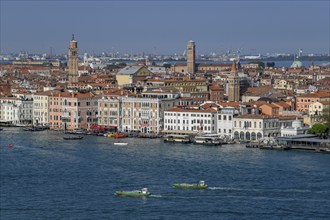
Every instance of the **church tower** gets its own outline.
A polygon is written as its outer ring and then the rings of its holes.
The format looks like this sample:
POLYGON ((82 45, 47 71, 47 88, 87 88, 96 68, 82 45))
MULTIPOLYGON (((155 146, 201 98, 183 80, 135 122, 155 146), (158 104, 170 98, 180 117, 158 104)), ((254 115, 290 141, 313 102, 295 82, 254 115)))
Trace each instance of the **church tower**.
POLYGON ((78 52, 77 41, 75 41, 74 36, 75 35, 72 35, 72 39, 70 42, 68 56, 68 65, 69 73, 68 78, 70 86, 71 85, 75 83, 78 83, 78 52))
POLYGON ((196 66, 195 58, 196 60, 195 55, 196 55, 195 52, 195 42, 191 40, 188 42, 187 49, 187 69, 188 73, 195 73, 195 64, 196 66))
POLYGON ((231 72, 229 77, 228 75, 228 101, 231 101, 238 102, 240 98, 240 80, 238 74, 236 63, 236 61, 234 61, 232 65, 232 67, 231 72))

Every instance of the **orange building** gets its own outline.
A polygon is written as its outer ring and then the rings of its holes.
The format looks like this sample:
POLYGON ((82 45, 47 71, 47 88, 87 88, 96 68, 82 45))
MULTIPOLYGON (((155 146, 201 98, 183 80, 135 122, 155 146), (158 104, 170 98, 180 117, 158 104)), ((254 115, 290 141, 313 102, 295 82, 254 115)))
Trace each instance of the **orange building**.
POLYGON ((323 101, 330 101, 330 90, 321 90, 315 93, 305 94, 297 97, 296 100, 296 107, 298 111, 304 111, 308 112, 309 110, 309 106, 314 103, 316 102, 323 101))

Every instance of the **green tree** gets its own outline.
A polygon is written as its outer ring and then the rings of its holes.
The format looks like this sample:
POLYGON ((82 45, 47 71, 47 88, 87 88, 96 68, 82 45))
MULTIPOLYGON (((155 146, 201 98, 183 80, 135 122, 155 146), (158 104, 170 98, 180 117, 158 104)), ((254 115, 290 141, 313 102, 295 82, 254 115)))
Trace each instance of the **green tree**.
MULTIPOLYGON (((330 106, 328 105, 324 107, 322 113, 322 115, 320 117, 321 121, 330 129, 330 106)), ((329 133, 329 130, 328 131, 329 133)))
POLYGON ((251 64, 258 64, 259 68, 264 68, 265 67, 265 63, 261 61, 252 61, 248 63, 251 64))
POLYGON ((317 124, 313 125, 311 129, 308 130, 308 133, 311 134, 327 134, 329 131, 329 127, 325 124, 317 124))
POLYGON ((268 67, 275 67, 275 62, 267 62, 266 65, 268 67))
POLYGON ((171 64, 170 63, 163 63, 163 67, 167 68, 168 70, 171 66, 171 64))

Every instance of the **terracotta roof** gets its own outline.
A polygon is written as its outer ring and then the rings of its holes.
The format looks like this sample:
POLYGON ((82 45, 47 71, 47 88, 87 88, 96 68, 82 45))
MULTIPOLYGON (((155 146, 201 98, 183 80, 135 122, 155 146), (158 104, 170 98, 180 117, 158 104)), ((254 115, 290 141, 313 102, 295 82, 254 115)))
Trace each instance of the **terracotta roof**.
POLYGON ((277 117, 265 115, 260 115, 262 114, 257 115, 249 114, 244 114, 246 115, 241 115, 236 117, 236 118, 240 118, 253 119, 262 119, 275 118, 279 118, 277 117))
POLYGON ((167 110, 165 111, 169 112, 189 112, 204 113, 216 113, 217 111, 211 108, 207 109, 188 109, 175 107, 167 110))
POLYGON ((267 86, 256 87, 252 87, 248 88, 246 92, 243 94, 246 96, 259 96, 267 92, 272 89, 273 89, 273 86, 271 85, 265 85, 267 86))

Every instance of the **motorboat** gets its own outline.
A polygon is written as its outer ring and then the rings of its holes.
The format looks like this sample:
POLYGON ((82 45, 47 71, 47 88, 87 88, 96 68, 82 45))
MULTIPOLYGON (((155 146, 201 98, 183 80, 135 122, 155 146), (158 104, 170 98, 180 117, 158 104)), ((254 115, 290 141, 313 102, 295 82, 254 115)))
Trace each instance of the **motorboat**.
POLYGON ((171 134, 170 134, 163 136, 163 140, 164 142, 181 143, 191 143, 190 136, 188 135, 171 134))
POLYGON ((125 191, 116 191, 114 195, 116 196, 120 196, 137 197, 147 197, 151 195, 151 194, 148 190, 147 188, 142 188, 141 190, 125 191))
POLYGON ((128 143, 121 142, 117 142, 113 144, 115 145, 124 146, 128 145, 128 143))
POLYGON ((222 141, 220 137, 217 135, 210 134, 206 134, 204 135, 199 135, 195 136, 194 140, 194 144, 213 145, 221 145, 222 141))
POLYGON ((114 137, 115 139, 124 138, 126 137, 126 134, 124 133, 118 133, 114 134, 114 137))
POLYGON ((83 136, 66 136, 68 137, 63 137, 64 140, 78 140, 83 139, 83 136))
POLYGON ((173 184, 173 188, 189 189, 207 189, 208 187, 208 185, 204 183, 206 182, 204 181, 198 181, 200 182, 196 184, 192 183, 194 184, 186 183, 181 183, 173 184))

